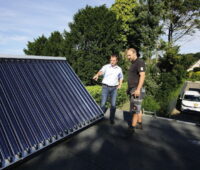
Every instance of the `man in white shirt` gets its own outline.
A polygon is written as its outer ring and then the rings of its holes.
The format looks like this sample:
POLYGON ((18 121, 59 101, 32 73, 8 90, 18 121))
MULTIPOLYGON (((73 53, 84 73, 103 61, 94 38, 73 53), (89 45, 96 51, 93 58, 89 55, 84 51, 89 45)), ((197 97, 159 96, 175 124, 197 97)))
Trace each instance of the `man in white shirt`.
POLYGON ((117 89, 121 88, 123 80, 123 75, 122 70, 117 64, 118 60, 118 56, 116 55, 112 55, 110 58, 110 64, 104 65, 101 69, 93 78, 93 79, 97 81, 99 76, 103 75, 102 86, 102 94, 101 103, 101 107, 104 113, 106 110, 105 106, 108 96, 110 95, 111 100, 110 117, 110 123, 112 124, 116 123, 114 122, 116 107, 116 101, 117 93, 117 89))

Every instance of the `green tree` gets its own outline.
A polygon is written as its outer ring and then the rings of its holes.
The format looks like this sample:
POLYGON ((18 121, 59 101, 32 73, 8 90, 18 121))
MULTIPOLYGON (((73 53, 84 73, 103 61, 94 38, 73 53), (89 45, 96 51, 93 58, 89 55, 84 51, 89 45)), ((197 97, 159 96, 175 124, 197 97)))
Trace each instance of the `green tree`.
POLYGON ((175 46, 167 45, 165 49, 165 53, 163 57, 164 58, 160 58, 158 65, 162 73, 168 73, 176 77, 177 81, 178 85, 179 84, 181 83, 183 78, 185 78, 186 74, 186 69, 183 64, 183 56, 179 54, 179 46, 175 46))
POLYGON ((164 0, 164 9, 165 13, 164 18, 164 22, 165 28, 167 32, 168 41, 169 43, 173 43, 182 38, 183 36, 188 35, 192 35, 195 31, 196 30, 200 28, 200 19, 199 21, 200 15, 200 0, 164 0))
POLYGON ((146 90, 146 94, 149 96, 155 97, 160 87, 159 81, 160 75, 160 71, 158 67, 157 68, 157 63, 155 59, 150 59, 152 60, 148 60, 146 64, 146 72, 145 85, 144 83, 146 90))
POLYGON ((120 40, 120 35, 119 35, 121 28, 121 24, 120 20, 117 20, 115 13, 114 13, 103 5, 104 6, 94 7, 86 6, 86 8, 79 10, 74 16, 74 21, 69 24, 70 32, 64 32, 65 42, 64 50, 64 54, 69 62, 72 66, 83 82, 85 84, 90 85, 95 83, 92 79, 95 72, 97 72, 104 64, 108 63, 109 58, 112 53, 118 54, 122 49, 122 44, 120 40))
POLYGON ((28 42, 27 47, 27 49, 24 49, 25 54, 30 55, 34 55, 51 56, 63 56, 63 45, 64 41, 63 37, 61 33, 57 31, 51 33, 50 37, 46 38, 43 34, 41 37, 39 37, 32 42, 28 42))
POLYGON ((118 18, 122 20, 122 25, 123 29, 121 34, 124 42, 125 47, 134 47, 142 51, 144 57, 146 58, 150 58, 153 54, 152 52, 154 51, 157 45, 157 41, 159 37, 162 32, 162 26, 160 23, 161 18, 163 9, 162 11, 163 4, 161 0, 142 0, 138 1, 134 0, 116 0, 115 3, 111 8, 111 10, 115 12, 118 18))
POLYGON ((138 5, 138 4, 136 0, 115 0, 115 3, 111 6, 111 10, 115 13, 116 13, 117 19, 120 19, 122 23, 121 26, 122 30, 120 35, 122 40, 124 44, 124 47, 127 47, 127 38, 131 31, 131 28, 129 22, 134 20, 135 16, 134 17, 134 12, 138 5))
POLYGON ((62 35, 59 31, 56 31, 52 32, 49 38, 48 38, 46 50, 46 55, 51 56, 63 56, 63 51, 64 39, 62 35))
POLYGON ((25 54, 30 55, 44 55, 44 56, 46 55, 47 43, 48 39, 43 35, 40 37, 39 37, 32 42, 28 41, 27 48, 28 49, 24 49, 25 54))
MULTIPOLYGON (((181 58, 181 63, 184 67, 185 70, 189 69, 190 66, 194 64, 197 60, 195 57, 195 54, 181 54, 182 60, 181 58)), ((200 60, 200 57, 199 58, 200 60)))
POLYGON ((181 64, 181 61, 182 57, 179 53, 179 51, 180 47, 178 46, 174 46, 166 44, 165 48, 164 49, 164 53, 163 57, 160 58, 159 61, 158 65, 162 73, 163 72, 171 72, 177 64, 181 64))

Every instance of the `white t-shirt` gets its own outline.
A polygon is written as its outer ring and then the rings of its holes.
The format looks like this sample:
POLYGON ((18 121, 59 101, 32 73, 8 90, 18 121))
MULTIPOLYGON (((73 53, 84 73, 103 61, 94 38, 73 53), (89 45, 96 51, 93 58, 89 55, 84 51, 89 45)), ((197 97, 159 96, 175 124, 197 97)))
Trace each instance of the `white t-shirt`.
POLYGON ((119 84, 119 80, 123 80, 123 76, 122 69, 118 66, 117 65, 113 66, 110 64, 106 64, 108 65, 105 65, 102 67, 100 71, 103 73, 103 77, 102 84, 105 84, 109 86, 117 86, 119 84))

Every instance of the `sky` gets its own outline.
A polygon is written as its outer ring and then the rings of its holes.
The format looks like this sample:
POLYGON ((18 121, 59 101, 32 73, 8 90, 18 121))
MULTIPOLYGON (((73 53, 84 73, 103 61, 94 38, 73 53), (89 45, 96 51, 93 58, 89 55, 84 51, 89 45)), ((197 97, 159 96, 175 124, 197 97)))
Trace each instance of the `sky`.
MULTIPOLYGON (((99 6, 104 4, 109 8, 116 0, 56 0, 0 0, 0 54, 7 54, 22 55, 24 54, 23 49, 26 48, 28 41, 32 41, 42 35, 49 36, 51 32, 58 31, 62 32, 65 30, 69 31, 68 23, 73 21, 73 16, 77 13, 79 9, 85 8, 86 5, 95 6, 99 6)), ((183 53, 191 53, 200 52, 200 31, 191 37, 187 37, 183 40, 178 43, 181 45, 180 52, 183 53)))

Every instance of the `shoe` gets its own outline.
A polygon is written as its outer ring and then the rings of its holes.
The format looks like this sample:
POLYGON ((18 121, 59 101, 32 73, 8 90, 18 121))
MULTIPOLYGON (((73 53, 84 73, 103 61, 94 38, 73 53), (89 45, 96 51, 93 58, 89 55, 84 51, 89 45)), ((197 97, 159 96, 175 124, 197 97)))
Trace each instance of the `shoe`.
POLYGON ((135 127, 131 126, 129 127, 128 128, 128 134, 132 134, 135 133, 135 127))
POLYGON ((113 125, 115 124, 115 121, 114 120, 110 120, 110 124, 113 125))
POLYGON ((138 123, 136 127, 136 129, 138 129, 143 130, 143 126, 142 123, 138 123))

